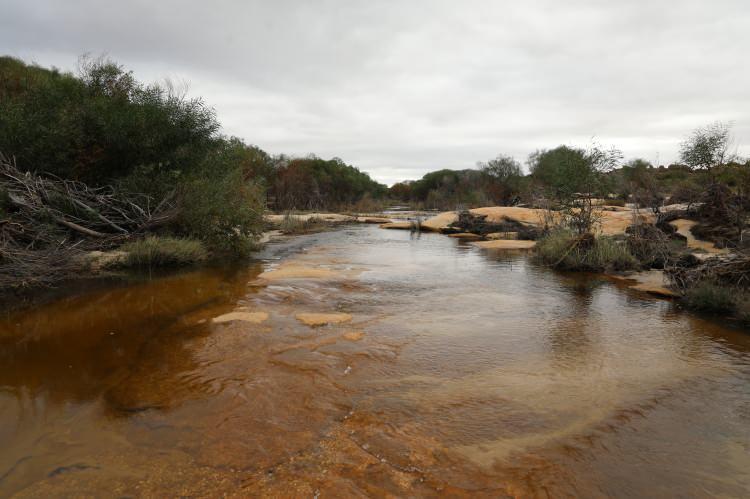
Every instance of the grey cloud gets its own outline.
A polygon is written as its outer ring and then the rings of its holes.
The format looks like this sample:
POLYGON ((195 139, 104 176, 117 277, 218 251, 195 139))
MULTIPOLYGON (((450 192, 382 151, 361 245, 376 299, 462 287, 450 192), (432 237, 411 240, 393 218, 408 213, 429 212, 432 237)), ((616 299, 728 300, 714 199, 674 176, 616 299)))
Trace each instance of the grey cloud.
POLYGON ((495 1, 355 1, 193 2, 6 0, 0 8, 0 46, 11 55, 72 70, 80 53, 107 53, 146 80, 168 77, 190 81, 190 94, 201 95, 216 108, 226 130, 273 153, 336 155, 387 182, 418 177, 435 167, 465 168, 502 152, 522 159, 533 150, 562 143, 584 145, 594 136, 600 143, 620 146, 627 156, 673 161, 681 139, 693 128, 716 119, 734 121, 739 152, 750 156, 750 67, 743 62, 750 47, 750 5, 745 0, 632 2, 558 1, 505 2, 495 1))

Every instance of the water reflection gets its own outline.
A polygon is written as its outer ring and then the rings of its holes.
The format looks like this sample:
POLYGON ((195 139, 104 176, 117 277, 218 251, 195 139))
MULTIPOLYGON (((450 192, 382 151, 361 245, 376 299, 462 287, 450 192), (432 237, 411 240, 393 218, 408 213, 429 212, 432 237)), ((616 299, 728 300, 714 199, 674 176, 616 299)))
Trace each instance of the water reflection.
MULTIPOLYGON (((117 394, 128 384, 128 377, 145 362, 154 359, 165 377, 174 377, 191 367, 191 356, 185 344, 209 333, 206 319, 232 308, 251 291, 247 287, 248 278, 261 270, 257 267, 228 274, 208 269, 150 281, 91 294, 85 294, 48 304, 31 311, 15 312, 0 323, 0 383, 5 393, 33 398, 43 396, 45 405, 88 401, 105 395, 105 402, 121 399, 117 394)), ((139 403, 132 407, 115 404, 110 408, 115 412, 137 410, 139 403)))

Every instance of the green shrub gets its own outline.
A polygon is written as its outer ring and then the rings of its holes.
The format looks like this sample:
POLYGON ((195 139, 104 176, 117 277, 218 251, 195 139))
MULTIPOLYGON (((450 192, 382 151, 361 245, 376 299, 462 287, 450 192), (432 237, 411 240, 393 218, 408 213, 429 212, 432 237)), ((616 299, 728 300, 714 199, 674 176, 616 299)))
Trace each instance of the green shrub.
POLYGON ((609 198, 605 200, 604 205, 609 206, 624 207, 626 204, 625 200, 620 198, 609 198))
POLYGON ((693 309, 707 312, 722 313, 734 312, 737 308, 733 290, 710 281, 702 281, 693 287, 687 290, 684 295, 685 303, 688 307, 693 309))
POLYGON ((591 268, 608 269, 620 271, 635 269, 640 267, 638 260, 630 253, 625 243, 613 237, 601 236, 596 239, 593 248, 587 252, 587 259, 591 268))
POLYGON ((147 165, 158 171, 191 171, 215 145, 220 127, 213 110, 201 100, 186 98, 169 87, 140 83, 120 65, 105 59, 82 59, 78 75, 26 64, 10 57, 0 57, 0 152, 15 156, 20 169, 50 172, 64 178, 74 178, 93 185, 105 184, 129 174, 136 168, 147 165))
POLYGON ((149 236, 145 238, 125 244, 120 249, 127 253, 120 265, 128 267, 173 267, 184 266, 198 263, 207 259, 208 253, 204 245, 199 241, 190 239, 166 237, 149 236))
POLYGON ((203 161, 196 171, 184 177, 179 186, 180 203, 182 211, 177 223, 177 230, 188 237, 203 241, 213 252, 236 256, 245 256, 252 250, 258 234, 262 231, 262 216, 265 203, 265 192, 262 185, 247 177, 241 163, 237 161, 237 149, 248 147, 243 144, 233 141, 225 141, 203 161))
POLYGON ((591 236, 583 240, 576 237, 571 231, 560 229, 551 232, 538 241, 536 248, 537 255, 542 262, 564 270, 593 271, 614 270, 618 271, 636 269, 640 267, 638 260, 630 253, 627 247, 623 242, 612 237, 604 236, 595 237, 591 236))

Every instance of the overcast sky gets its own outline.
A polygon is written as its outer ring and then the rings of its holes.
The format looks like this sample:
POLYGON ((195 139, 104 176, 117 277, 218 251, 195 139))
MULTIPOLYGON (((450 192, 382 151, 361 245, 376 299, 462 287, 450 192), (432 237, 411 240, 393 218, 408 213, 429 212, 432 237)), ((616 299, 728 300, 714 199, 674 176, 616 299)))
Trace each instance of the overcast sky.
POLYGON ((675 159, 679 143, 693 128, 716 120, 733 121, 738 152, 750 157, 750 0, 548 1, 381 1, 377 0, 299 1, 33 0, 1 0, 0 5, 0 51, 39 64, 73 70, 81 53, 107 54, 146 81, 169 79, 188 82, 190 95, 201 96, 215 108, 227 134, 239 136, 273 154, 338 156, 386 183, 418 177, 437 168, 467 168, 503 152, 523 161, 531 151, 563 144, 586 146, 594 136, 598 143, 618 146, 628 158, 641 157, 666 164, 675 159))

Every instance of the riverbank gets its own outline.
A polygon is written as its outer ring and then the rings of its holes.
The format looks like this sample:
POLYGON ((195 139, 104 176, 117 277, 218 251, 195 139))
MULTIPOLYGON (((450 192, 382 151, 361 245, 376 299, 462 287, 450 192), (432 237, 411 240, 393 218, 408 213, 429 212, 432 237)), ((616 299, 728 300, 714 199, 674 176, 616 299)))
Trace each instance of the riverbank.
MULTIPOLYGON (((685 242, 680 256, 670 257, 686 262, 692 260, 697 266, 711 258, 730 258, 732 254, 727 248, 718 248, 711 242, 700 240, 690 231, 698 222, 680 217, 688 212, 685 205, 674 205, 662 207, 661 218, 669 220, 665 233, 655 226, 657 219, 652 212, 625 206, 609 206, 603 205, 597 215, 598 220, 593 237, 608 242, 610 256, 602 255, 604 259, 626 259, 621 264, 613 260, 609 267, 606 260, 589 268, 591 263, 571 262, 573 269, 578 266, 585 270, 597 270, 612 278, 624 283, 636 291, 647 293, 660 297, 683 300, 689 290, 678 289, 663 270, 668 253, 676 251, 674 242, 670 243, 670 238, 676 242, 681 239, 685 242), (625 250, 625 242, 633 235, 629 232, 635 227, 651 227, 650 232, 657 240, 649 240, 649 236, 642 230, 640 239, 633 241, 648 260, 640 262, 625 250), (629 267, 642 267, 625 270, 629 267)), ((470 242, 475 246, 489 250, 509 251, 514 250, 531 250, 537 247, 536 238, 549 227, 558 224, 560 215, 546 210, 518 207, 485 207, 459 212, 442 212, 424 220, 398 221, 381 225, 382 229, 417 230, 440 233, 470 242), (523 239, 523 234, 534 239, 523 239)), ((560 263, 571 250, 571 242, 566 242, 550 256, 552 262, 560 263)), ((726 309, 716 309, 717 313, 726 309)))
MULTIPOLYGON (((537 241, 519 238, 520 234, 538 233, 545 224, 553 222, 555 215, 544 210, 516 207, 485 207, 469 210, 470 215, 481 221, 480 225, 456 227, 459 217, 459 212, 447 212, 437 213, 404 211, 366 214, 349 214, 324 212, 290 213, 280 214, 268 213, 263 216, 265 231, 257 238, 257 249, 274 240, 291 235, 308 233, 352 224, 377 225, 383 229, 395 229, 441 233, 453 238, 459 239, 487 251, 534 251, 537 241), (299 230, 283 230, 285 225, 289 226, 290 218, 299 230), (503 231, 486 232, 498 227, 503 231)), ((133 273, 120 264, 129 257, 127 253, 117 249, 110 251, 96 251, 88 253, 76 280, 105 280, 128 279, 130 275, 139 275, 141 271, 133 273)), ((661 269, 606 272, 608 277, 622 282, 636 291, 672 299, 682 299, 682 294, 672 287, 661 269)), ((652 214, 641 211, 636 212, 626 207, 604 207, 600 232, 608 237, 624 237, 629 223, 637 219, 640 223, 647 224, 655 222, 652 214)), ((698 239, 689 231, 694 222, 683 219, 675 219, 671 223, 686 240, 687 244, 697 259, 703 260, 715 255, 728 255, 728 250, 713 247, 710 243, 698 239)), ((27 300, 12 304, 16 306, 24 306, 40 302, 33 296, 59 296, 59 293, 27 292, 27 300)), ((666 212, 682 210, 683 206, 666 207, 666 212)), ((13 301, 5 300, 7 309, 13 301)), ((222 262, 210 261, 213 266, 222 262)), ((169 273, 168 269, 158 273, 169 273)), ((148 270, 158 270, 158 266, 148 270)))

